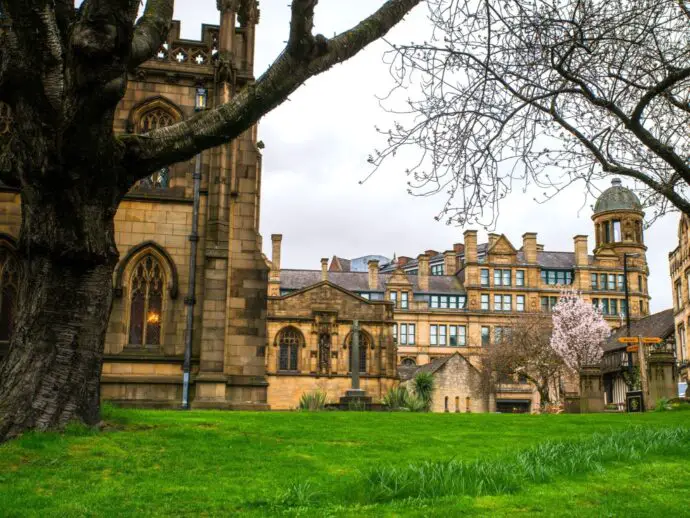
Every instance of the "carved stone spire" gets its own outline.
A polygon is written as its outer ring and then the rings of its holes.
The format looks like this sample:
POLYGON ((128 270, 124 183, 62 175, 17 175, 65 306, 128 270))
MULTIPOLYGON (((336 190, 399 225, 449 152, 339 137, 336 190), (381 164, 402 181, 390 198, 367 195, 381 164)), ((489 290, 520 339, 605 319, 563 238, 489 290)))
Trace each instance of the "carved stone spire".
POLYGON ((241 0, 241 4, 239 8, 238 15, 239 22, 242 27, 245 27, 249 25, 257 25, 260 17, 259 2, 256 0, 241 0))
POLYGON ((241 0, 217 0, 217 9, 222 13, 227 11, 238 12, 240 5, 241 0))

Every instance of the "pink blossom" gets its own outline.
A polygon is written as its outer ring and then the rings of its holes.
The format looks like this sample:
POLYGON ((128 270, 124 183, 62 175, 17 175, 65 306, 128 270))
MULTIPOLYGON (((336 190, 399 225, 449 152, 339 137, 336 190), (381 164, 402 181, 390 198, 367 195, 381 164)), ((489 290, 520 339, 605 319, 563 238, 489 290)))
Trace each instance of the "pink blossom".
POLYGON ((611 331, 609 326, 603 318, 600 310, 589 302, 584 300, 576 290, 563 290, 561 294, 558 303, 554 306, 552 315, 553 329, 550 345, 571 369, 577 370, 587 365, 598 365, 603 355, 602 345, 609 336, 611 331))

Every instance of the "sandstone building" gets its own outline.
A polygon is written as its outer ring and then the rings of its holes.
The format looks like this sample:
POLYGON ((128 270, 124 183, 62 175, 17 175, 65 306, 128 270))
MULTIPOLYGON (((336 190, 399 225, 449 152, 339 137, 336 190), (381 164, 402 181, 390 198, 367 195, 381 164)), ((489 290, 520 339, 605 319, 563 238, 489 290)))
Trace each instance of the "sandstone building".
POLYGON ((681 380, 688 382, 688 367, 690 360, 688 353, 688 336, 690 323, 690 218, 686 215, 682 215, 679 222, 678 233, 678 245, 675 250, 669 253, 669 260, 670 272, 673 294, 673 309, 675 328, 675 336, 676 356, 679 367, 679 375, 681 380))
MULTIPOLYGON (((428 250, 414 258, 402 256, 383 266, 375 257, 368 261, 368 271, 353 271, 348 260, 335 256, 328 265, 328 260, 322 259, 322 270, 281 270, 274 260, 268 292, 274 297, 288 297, 291 293, 306 289, 320 281, 327 281, 371 301, 390 301, 394 307, 394 325, 392 331, 397 347, 397 362, 403 366, 422 366, 459 353, 474 366, 479 366, 483 347, 500 339, 509 329, 512 321, 525 312, 548 311, 556 304, 561 288, 571 287, 581 291, 583 296, 599 306, 613 329, 623 324, 629 302, 631 319, 636 320, 649 315, 648 274, 642 225, 643 213, 636 195, 615 178, 611 187, 602 193, 596 202, 592 218, 594 226, 594 250, 590 255, 587 236, 574 236, 572 251, 549 251, 539 244, 536 233, 525 233, 518 248, 504 235, 490 234, 487 243, 478 243, 476 230, 464 231, 464 240, 443 252, 428 250), (626 303, 625 289, 624 260, 627 264, 628 299, 626 303)), ((523 380, 516 379, 511 383, 502 383, 496 396, 495 408, 527 410, 538 403, 538 394, 523 380)), ((474 395, 468 389, 448 396, 453 406, 456 396, 461 401, 474 395)), ((607 393, 612 394, 614 379, 610 376, 603 378, 607 393)), ((280 255, 280 236, 274 236, 274 255, 280 255)), ((268 311, 273 326, 279 316, 268 311)))

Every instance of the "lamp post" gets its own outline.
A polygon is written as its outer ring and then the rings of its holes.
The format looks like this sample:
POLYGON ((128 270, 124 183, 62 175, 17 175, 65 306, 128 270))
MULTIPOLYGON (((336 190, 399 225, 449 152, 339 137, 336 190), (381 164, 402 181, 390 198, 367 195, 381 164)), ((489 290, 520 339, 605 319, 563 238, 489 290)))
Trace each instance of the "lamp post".
MULTIPOLYGON (((183 383, 182 408, 186 410, 190 409, 189 392, 190 387, 191 363, 193 336, 193 324, 195 300, 196 272, 197 245, 199 240, 198 231, 202 155, 200 151, 196 156, 195 169, 193 175, 193 215, 191 232, 189 236, 190 245, 188 290, 185 299, 185 304, 187 308, 186 317, 185 346, 183 368, 183 383)), ((195 112, 206 110, 208 92, 206 88, 198 87, 195 94, 195 112)))

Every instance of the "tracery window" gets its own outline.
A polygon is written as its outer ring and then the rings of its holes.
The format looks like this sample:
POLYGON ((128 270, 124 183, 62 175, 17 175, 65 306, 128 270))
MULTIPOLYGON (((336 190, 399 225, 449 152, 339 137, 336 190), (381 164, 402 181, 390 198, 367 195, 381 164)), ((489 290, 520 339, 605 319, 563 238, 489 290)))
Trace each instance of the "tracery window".
POLYGON ((4 103, 0 102, 0 138, 1 138, 10 133, 11 129, 12 120, 11 111, 8 105, 4 103))
MULTIPOLYGON (((145 133, 174 124, 176 121, 175 117, 167 110, 160 108, 153 108, 142 115, 139 121, 138 133, 145 133)), ((140 181, 136 186, 152 189, 165 189, 170 187, 170 168, 164 167, 147 178, 140 181)))
POLYGON ((288 327, 281 330, 277 339, 279 348, 278 363, 278 369, 282 371, 298 371, 298 354, 299 348, 303 343, 303 337, 300 331, 293 327, 288 327))
MULTIPOLYGON (((371 339, 367 333, 360 331, 359 334, 359 373, 366 373, 367 361, 367 350, 371 345, 371 339)), ((352 371, 352 333, 349 333, 347 340, 347 346, 349 354, 349 363, 348 370, 352 371)))
POLYGON ((157 259, 152 254, 146 254, 138 263, 134 270, 130 284, 131 292, 129 344, 137 346, 157 346, 161 344, 161 327, 165 278, 163 268, 157 259))
POLYGON ((14 320, 16 309, 19 281, 19 263, 13 253, 5 247, 0 250, 0 341, 9 341, 13 330, 14 320))

